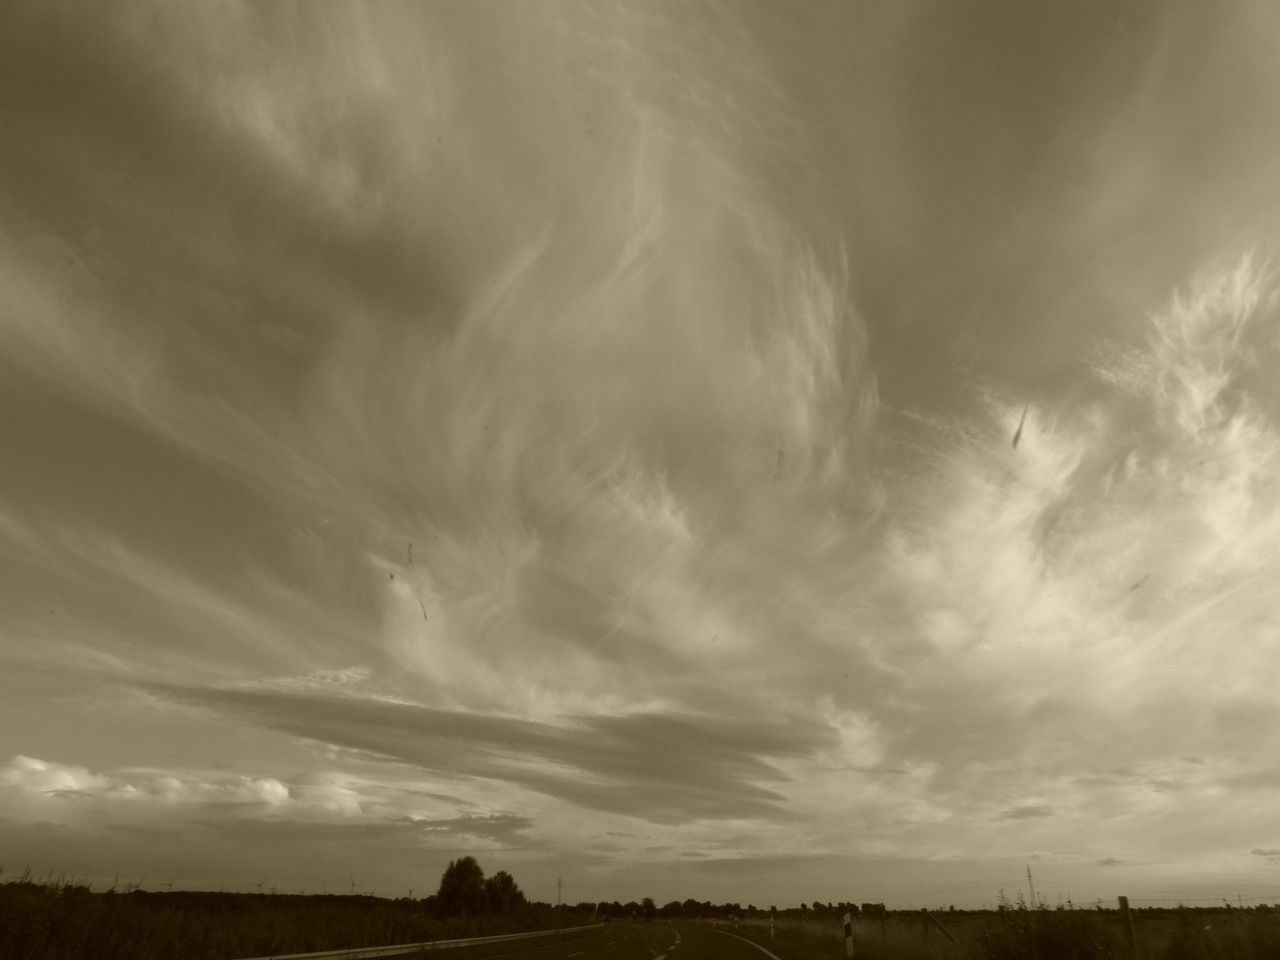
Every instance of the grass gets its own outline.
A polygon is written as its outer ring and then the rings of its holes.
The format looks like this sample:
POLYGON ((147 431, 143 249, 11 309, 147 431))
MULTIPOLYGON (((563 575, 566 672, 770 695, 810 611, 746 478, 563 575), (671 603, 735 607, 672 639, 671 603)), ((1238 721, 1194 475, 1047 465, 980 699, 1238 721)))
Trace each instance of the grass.
MULTIPOLYGON (((946 933, 923 912, 891 911, 882 919, 861 917, 853 923, 854 955, 857 960, 1132 960, 1120 914, 1114 910, 1027 909, 1024 905, 1000 912, 964 911, 934 914, 946 933)), ((1175 909, 1134 910, 1134 926, 1139 960, 1275 960, 1280 957, 1280 911, 1265 909, 1175 909)), ((768 917, 741 919, 735 932, 769 948, 784 960, 842 960, 846 957, 843 926, 839 918, 776 918, 774 937, 770 938, 768 917)))
POLYGON ((209 960, 504 934, 577 925, 591 920, 567 909, 536 904, 508 914, 449 919, 429 915, 421 901, 380 899, 372 896, 204 893, 200 892, 91 892, 85 885, 62 881, 36 882, 26 877, 0 885, 0 960, 173 960, 209 960))
MULTIPOLYGON (((211 960, 545 930, 591 922, 588 913, 538 903, 508 914, 449 919, 431 914, 422 900, 391 900, 365 895, 312 895, 129 891, 92 892, 83 884, 50 879, 40 883, 26 877, 0 885, 0 960, 172 960, 211 960)), ((859 917, 853 925, 856 960, 1133 960, 1118 910, 1028 909, 1025 904, 1010 904, 1006 910, 941 912, 930 916, 921 911, 890 911, 882 917, 859 917)), ((1280 957, 1280 909, 1221 909, 1140 909, 1133 912, 1139 960, 1275 960, 1280 957)), ((845 944, 840 917, 778 915, 773 939, 767 915, 740 919, 736 927, 722 919, 718 925, 760 943, 785 960, 844 960, 845 944)))

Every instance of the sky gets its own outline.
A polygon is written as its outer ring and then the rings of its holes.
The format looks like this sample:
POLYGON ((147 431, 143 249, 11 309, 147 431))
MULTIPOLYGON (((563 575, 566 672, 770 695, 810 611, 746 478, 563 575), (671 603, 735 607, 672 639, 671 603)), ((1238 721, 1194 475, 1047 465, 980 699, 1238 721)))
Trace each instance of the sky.
POLYGON ((642 3, 75 3, 18 0, 0 13, 0 870, 147 887, 426 895, 456 856, 511 872, 530 898, 584 900, 844 901, 981 906, 1023 888, 1028 867, 1049 902, 1280 900, 1280 320, 1275 253, 1280 227, 1280 10, 1273 4, 660 0, 642 3))

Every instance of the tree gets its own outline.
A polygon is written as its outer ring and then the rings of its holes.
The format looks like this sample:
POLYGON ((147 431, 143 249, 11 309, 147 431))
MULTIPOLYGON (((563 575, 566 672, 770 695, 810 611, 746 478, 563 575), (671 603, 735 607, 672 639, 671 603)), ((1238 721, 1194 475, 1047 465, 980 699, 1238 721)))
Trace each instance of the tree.
POLYGON ((455 861, 451 861, 442 876, 439 890, 437 895, 441 909, 447 915, 470 915, 482 912, 487 908, 489 900, 483 872, 475 857, 467 856, 455 861))
POLYGON ((642 901, 642 912, 645 920, 651 920, 657 915, 657 908, 654 900, 650 897, 645 897, 642 901))
POLYGON ((495 912, 504 913, 517 908, 523 907, 527 901, 525 896, 512 877, 507 871, 499 871, 483 881, 489 907, 495 912))

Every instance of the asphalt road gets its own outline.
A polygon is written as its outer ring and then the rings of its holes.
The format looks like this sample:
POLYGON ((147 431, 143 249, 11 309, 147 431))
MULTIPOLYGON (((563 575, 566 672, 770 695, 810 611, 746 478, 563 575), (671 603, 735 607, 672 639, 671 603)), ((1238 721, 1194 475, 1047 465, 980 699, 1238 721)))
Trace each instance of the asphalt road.
POLYGON ((429 953, 404 953, 403 958, 433 958, 437 960, 487 960, 492 957, 507 960, 767 960, 771 956, 755 945, 732 935, 722 927, 716 929, 688 924, 672 925, 658 921, 647 923, 614 922, 604 925, 600 930, 556 942, 510 942, 429 953))

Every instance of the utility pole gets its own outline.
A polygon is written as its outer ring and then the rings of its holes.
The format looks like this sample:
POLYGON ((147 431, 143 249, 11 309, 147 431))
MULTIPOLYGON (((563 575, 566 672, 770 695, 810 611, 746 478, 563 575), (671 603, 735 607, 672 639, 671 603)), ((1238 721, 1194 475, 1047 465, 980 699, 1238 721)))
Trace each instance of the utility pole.
POLYGON ((557 906, 562 905, 562 893, 563 883, 562 876, 557 878, 557 906))
POLYGON ((1029 865, 1027 865, 1027 875, 1028 879, 1030 900, 1032 909, 1034 909, 1038 907, 1032 876, 1029 865))

